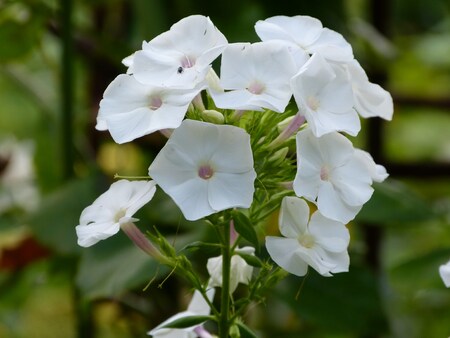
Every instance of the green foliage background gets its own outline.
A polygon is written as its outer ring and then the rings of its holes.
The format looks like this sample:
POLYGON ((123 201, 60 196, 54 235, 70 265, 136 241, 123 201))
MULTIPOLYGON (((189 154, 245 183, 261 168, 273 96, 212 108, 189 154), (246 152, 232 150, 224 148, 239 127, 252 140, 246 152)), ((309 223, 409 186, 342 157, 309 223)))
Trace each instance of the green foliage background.
MULTIPOLYGON (((40 192, 40 202, 34 211, 13 207, 0 213, 0 337, 12 338, 33 337, 39 338, 74 337, 86 338, 145 337, 147 331, 172 314, 184 309, 190 290, 179 277, 165 278, 169 272, 148 259, 121 234, 88 249, 78 248, 74 229, 81 211, 109 186, 115 172, 125 175, 145 175, 148 167, 164 140, 155 133, 132 144, 115 145, 108 134, 94 129, 98 103, 109 82, 124 70, 121 60, 180 19, 191 14, 207 14, 231 42, 258 40, 252 26, 258 20, 279 14, 316 16, 327 26, 340 32, 352 43, 356 57, 370 74, 387 80, 383 86, 393 93, 396 106, 393 121, 385 125, 383 153, 387 162, 450 163, 450 2, 443 0, 389 0, 389 37, 383 37, 370 25, 372 2, 367 0, 271 1, 104 0, 72 1, 72 77, 64 81, 61 59, 64 31, 61 7, 70 0, 2 0, 0 5, 0 142, 12 137, 19 141, 30 140, 34 143, 34 184, 40 192), (68 80, 72 86, 71 115, 67 116, 61 97, 68 80), (427 104, 408 103, 404 98, 425 100, 427 104), (72 122, 70 136, 64 126, 68 116, 72 122), (5 264, 8 255, 15 258, 12 264, 5 264), (25 239, 33 239, 32 248, 25 239)), ((356 221, 351 223, 351 272, 324 279, 312 270, 306 278, 289 277, 262 303, 249 308, 246 319, 261 337, 406 337, 446 337, 450 335, 450 290, 445 288, 438 275, 438 266, 450 260, 450 171, 445 178, 414 179, 397 176, 378 186, 372 200, 366 205, 356 221), (371 242, 376 234, 380 239, 375 262, 371 257, 371 242)), ((138 214, 143 231, 156 225, 179 249, 192 242, 214 236, 204 224, 185 221, 173 203, 160 192, 151 203, 138 214)), ((204 253, 200 250, 191 254, 194 264, 206 275, 204 253)), ((364 127, 356 142, 361 148, 367 146, 364 127)), ((6 185, 0 181, 0 193, 6 193, 6 185)), ((0 152, 0 161, 9 158, 0 152)))

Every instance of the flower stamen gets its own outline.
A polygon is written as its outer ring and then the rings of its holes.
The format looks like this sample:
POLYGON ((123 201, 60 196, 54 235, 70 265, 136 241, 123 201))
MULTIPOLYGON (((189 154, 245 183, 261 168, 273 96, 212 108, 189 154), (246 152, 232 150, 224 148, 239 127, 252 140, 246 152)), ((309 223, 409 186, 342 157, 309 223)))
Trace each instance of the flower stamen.
POLYGON ((214 172, 213 168, 209 165, 203 165, 198 169, 198 173, 199 177, 205 180, 207 180, 211 178, 214 174, 214 172))

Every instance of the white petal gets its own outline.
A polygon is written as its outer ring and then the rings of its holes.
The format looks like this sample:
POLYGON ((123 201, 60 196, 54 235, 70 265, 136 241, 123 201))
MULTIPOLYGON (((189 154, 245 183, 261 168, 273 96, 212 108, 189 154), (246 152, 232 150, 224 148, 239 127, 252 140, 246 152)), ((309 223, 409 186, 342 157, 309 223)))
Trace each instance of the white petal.
POLYGON ((208 200, 211 207, 217 211, 219 211, 235 207, 244 208, 249 208, 253 200, 254 188, 254 181, 256 177, 256 174, 253 169, 245 173, 235 174, 216 172, 212 178, 208 180, 208 200))
MULTIPOLYGON (((178 206, 187 220, 191 220, 192 221, 200 219, 216 212, 211 206, 208 199, 208 182, 199 178, 195 178, 176 186, 171 186, 165 189, 161 186, 174 201, 178 206)), ((155 178, 156 182, 157 178, 155 178)))
POLYGON ((250 103, 252 99, 253 95, 246 90, 232 90, 234 91, 222 92, 211 92, 211 96, 215 104, 218 108, 227 109, 250 110, 262 110, 262 106, 255 105, 250 103))
POLYGON ((290 79, 296 70, 296 66, 293 58, 288 48, 288 44, 278 41, 270 41, 251 44, 247 43, 243 43, 231 44, 227 47, 222 56, 221 73, 221 86, 225 89, 238 91, 238 94, 231 95, 227 93, 213 95, 217 106, 221 107, 239 109, 248 109, 254 106, 271 109, 279 112, 283 112, 289 102, 291 96, 289 84, 290 79), (252 89, 256 86, 258 90, 252 89))
POLYGON ((279 226, 281 234, 286 237, 293 238, 297 239, 300 235, 306 232, 309 219, 309 208, 306 202, 300 198, 287 196, 283 198, 279 218, 279 226))
POLYGON ((350 240, 350 235, 348 230, 343 223, 331 220, 327 218, 320 214, 317 210, 311 217, 309 225, 309 230, 311 234, 315 237, 316 242, 323 248, 328 251, 336 253, 346 251, 350 240))
POLYGON ((317 203, 319 211, 326 217, 340 222, 346 224, 352 220, 360 210, 362 206, 351 206, 347 204, 343 201, 341 196, 336 192, 334 188, 330 182, 324 182, 321 186, 318 194, 317 203))
POLYGON ((96 223, 91 224, 87 225, 78 225, 75 227, 78 240, 78 245, 85 247, 89 247, 95 244, 101 240, 108 238, 119 232, 120 228, 119 223, 113 223, 109 222, 105 223, 96 223))
POLYGON ((347 68, 351 78, 354 93, 355 107, 358 112, 361 116, 366 118, 378 116, 386 120, 391 120, 393 115, 393 101, 389 92, 388 92, 378 85, 370 82, 364 70, 356 60, 353 60, 353 62, 349 63, 347 68))
POLYGON ((312 53, 319 53, 326 59, 338 62, 350 62, 353 58, 353 53, 351 45, 347 42, 341 34, 327 28, 323 28, 319 38, 310 46, 309 45, 308 51, 312 53))
POLYGON ((222 256, 216 256, 218 257, 213 257, 208 259, 207 264, 207 269, 210 276, 209 284, 208 285, 212 287, 221 287, 222 285, 222 256))
POLYGON ((258 21, 255 26, 255 29, 258 35, 263 41, 268 40, 286 40, 294 42, 304 48, 315 42, 319 37, 322 31, 322 24, 318 19, 308 16, 302 16, 297 16, 292 17, 282 16, 275 16, 262 21, 258 21))
POLYGON ((439 268, 439 272, 440 276, 444 283, 447 288, 449 288, 450 286, 450 261, 445 264, 441 265, 439 268))
POLYGON ((231 259, 230 284, 230 293, 234 292, 237 287, 238 283, 242 283, 243 284, 248 285, 251 279, 253 271, 253 267, 246 263, 244 259, 238 255, 234 254, 231 259))
MULTIPOLYGON (((199 291, 195 290, 194 294, 189 304, 187 311, 190 312, 194 313, 197 315, 208 315, 210 312, 210 308, 208 304, 202 295, 199 291)), ((212 303, 215 293, 215 289, 213 288, 209 288, 206 292, 208 298, 212 303)))
POLYGON ((303 276, 306 274, 308 266, 305 262, 296 255, 295 254, 296 250, 298 250, 300 246, 299 242, 295 239, 268 236, 266 239, 266 247, 269 254, 274 262, 282 268, 292 274, 299 276, 303 276))
POLYGON ((218 137, 218 141, 217 146, 212 155, 211 161, 214 165, 215 171, 223 173, 244 173, 253 169, 254 162, 253 161, 253 154, 251 150, 249 134, 243 129, 225 125, 217 129, 218 137))
MULTIPOLYGON (((331 168, 335 168, 340 167, 347 163, 351 160, 354 155, 354 149, 351 141, 341 134, 336 132, 322 136, 317 140, 322 158, 324 163, 328 164, 331 168)), ((308 139, 310 141, 313 139, 309 136, 308 139)))
POLYGON ((381 165, 376 164, 373 159, 371 155, 367 152, 359 149, 355 149, 355 156, 359 157, 359 158, 366 166, 368 170, 373 181, 378 182, 383 182, 389 175, 387 172, 385 167, 381 165))
POLYGON ((373 192, 371 174, 367 169, 365 163, 359 160, 359 158, 354 156, 350 161, 342 166, 335 169, 332 173, 330 179, 333 185, 345 203, 351 206, 361 206, 369 200, 373 192))

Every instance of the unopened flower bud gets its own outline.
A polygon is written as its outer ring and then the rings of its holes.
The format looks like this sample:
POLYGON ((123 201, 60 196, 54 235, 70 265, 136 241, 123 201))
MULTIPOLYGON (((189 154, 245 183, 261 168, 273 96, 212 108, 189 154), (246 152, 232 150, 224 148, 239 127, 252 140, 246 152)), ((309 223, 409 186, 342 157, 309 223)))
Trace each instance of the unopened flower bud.
POLYGON ((277 124, 277 129, 279 133, 283 132, 289 125, 291 122, 295 117, 295 115, 293 116, 288 117, 277 124))
POLYGON ((287 147, 283 147, 277 151, 271 156, 270 156, 268 160, 269 162, 273 162, 275 165, 279 164, 283 161, 284 161, 289 151, 289 148, 287 147))
POLYGON ((202 112, 202 116, 204 121, 213 123, 218 124, 223 124, 224 122, 224 118, 223 114, 215 110, 205 110, 202 112))

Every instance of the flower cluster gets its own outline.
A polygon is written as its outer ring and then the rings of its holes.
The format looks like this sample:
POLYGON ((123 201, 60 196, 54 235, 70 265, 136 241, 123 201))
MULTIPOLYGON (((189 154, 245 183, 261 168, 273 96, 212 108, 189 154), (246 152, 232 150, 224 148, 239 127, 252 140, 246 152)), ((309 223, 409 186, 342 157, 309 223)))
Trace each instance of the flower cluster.
MULTIPOLYGON (((280 207, 279 229, 282 236, 266 236, 266 249, 273 261, 285 271, 303 277, 310 266, 324 277, 349 270, 348 245, 351 237, 345 225, 354 218, 373 193, 372 182, 382 182, 388 175, 384 167, 375 163, 370 154, 354 147, 344 133, 354 137, 361 130, 360 117, 380 117, 387 120, 392 119, 393 107, 391 95, 378 85, 370 82, 362 67, 354 58, 351 46, 340 34, 322 26, 319 20, 306 16, 277 16, 256 23, 255 30, 261 41, 254 43, 229 43, 208 17, 194 15, 179 21, 166 32, 143 44, 141 49, 123 60, 128 70, 116 78, 108 87, 101 102, 96 126, 97 130, 108 130, 116 143, 124 143, 157 131, 170 138, 149 167, 148 173, 152 181, 120 181, 113 184, 108 192, 83 211, 77 230, 80 245, 89 246, 118 232, 136 221, 133 214, 151 199, 157 186, 171 197, 188 221, 205 219, 214 226, 229 228, 236 222, 236 231, 231 227, 232 239, 221 243, 226 253, 208 260, 207 269, 210 275, 201 294, 210 306, 213 295, 204 291, 212 287, 227 287, 232 294, 239 283, 251 285, 255 267, 262 266, 255 254, 255 247, 237 247, 241 240, 257 245, 257 231, 263 234, 268 215, 280 207), (219 76, 214 70, 212 64, 221 55, 219 76), (312 206, 317 210, 309 214, 312 206)), ((155 336, 161 335, 169 329, 163 325, 149 332, 155 336)), ((175 318, 183 317, 196 312, 188 310, 175 318)), ((187 330, 186 337, 199 326, 187 330)), ((202 308, 200 314, 210 313, 202 308)))

